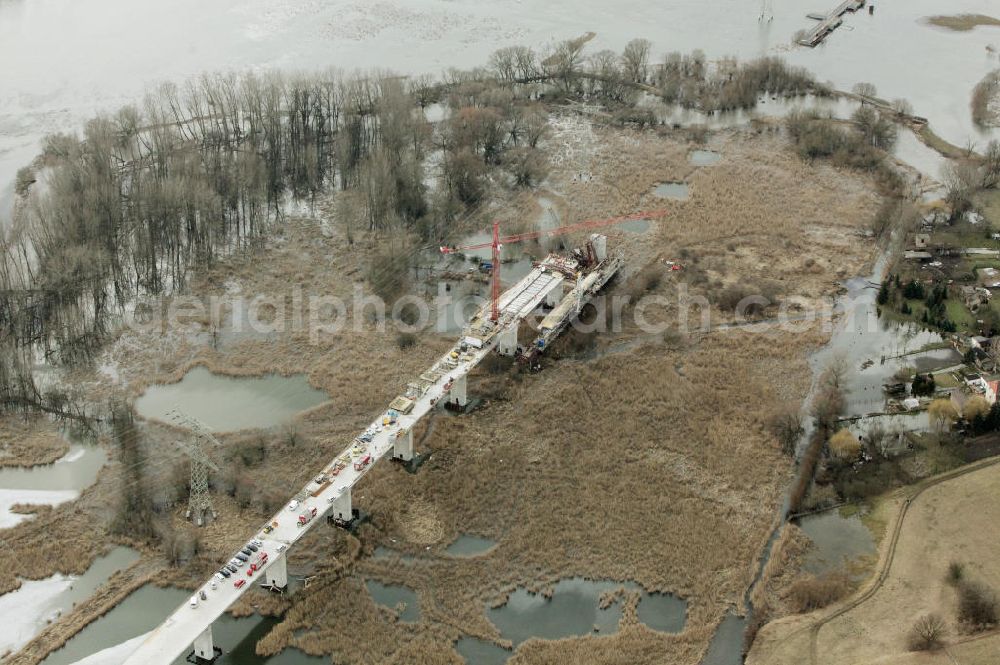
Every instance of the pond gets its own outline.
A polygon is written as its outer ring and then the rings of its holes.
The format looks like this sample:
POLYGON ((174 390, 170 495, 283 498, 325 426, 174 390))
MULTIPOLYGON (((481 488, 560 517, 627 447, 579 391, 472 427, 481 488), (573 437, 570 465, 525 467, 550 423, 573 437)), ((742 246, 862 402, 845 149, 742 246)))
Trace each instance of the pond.
POLYGON ((679 200, 687 200, 689 197, 689 187, 686 183, 676 182, 667 182, 659 184, 654 187, 653 192, 657 197, 679 200))
POLYGON ((689 155, 689 161, 692 165, 699 166, 708 166, 718 163, 721 159, 721 154, 714 151, 700 149, 692 151, 689 155))
POLYGON ((846 566, 862 557, 874 555, 877 549, 871 533, 857 514, 845 518, 839 510, 830 510, 825 512, 803 517, 797 521, 798 525, 811 540, 814 547, 804 556, 803 567, 807 572, 817 575, 846 566))
MULTIPOLYGON (((597 633, 604 635, 616 633, 622 614, 621 600, 617 600, 605 608, 599 608, 602 594, 619 589, 642 590, 637 584, 608 581, 596 581, 575 577, 561 580, 555 584, 551 598, 531 593, 523 588, 516 589, 503 606, 487 609, 488 618, 499 630, 503 638, 511 641, 516 646, 531 638, 553 639, 597 633)), ((640 607, 647 602, 646 609, 641 611, 654 629, 675 632, 683 629, 686 612, 686 601, 675 598, 670 602, 658 597, 662 594, 644 594, 640 601, 640 607)))
POLYGON ((395 611, 400 602, 405 606, 399 614, 400 621, 411 622, 419 620, 420 614, 419 602, 416 592, 406 587, 398 585, 385 585, 374 580, 365 580, 365 586, 374 601, 378 604, 395 611))
POLYGON ((686 618, 687 602, 671 594, 657 593, 648 593, 641 596, 637 609, 638 617, 640 621, 652 630, 669 633, 677 633, 683 630, 686 618))
POLYGON ((212 430, 221 431, 270 427, 289 422, 297 413, 328 401, 327 394, 310 386, 304 375, 286 376, 271 375, 251 378, 223 376, 213 373, 203 366, 192 368, 178 383, 151 386, 134 403, 139 415, 147 419, 169 420, 168 412, 175 409, 202 422, 212 430))
POLYGON ((492 549, 496 544, 494 540, 474 535, 462 534, 445 549, 446 554, 458 557, 468 557, 477 556, 485 553, 492 549))
POLYGON ((512 656, 512 652, 502 648, 490 642, 466 636, 459 639, 455 644, 455 648, 468 665, 503 665, 512 656))

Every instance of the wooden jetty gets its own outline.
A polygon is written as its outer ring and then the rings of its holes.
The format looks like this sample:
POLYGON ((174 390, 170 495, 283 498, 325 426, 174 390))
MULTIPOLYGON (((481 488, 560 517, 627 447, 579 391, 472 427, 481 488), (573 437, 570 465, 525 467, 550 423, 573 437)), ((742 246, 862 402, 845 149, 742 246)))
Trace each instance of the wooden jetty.
POLYGON ((815 27, 803 37, 797 40, 798 43, 805 46, 814 47, 820 43, 834 30, 841 25, 843 13, 855 12, 865 6, 867 0, 845 0, 834 9, 826 15, 812 13, 807 16, 818 21, 815 27))

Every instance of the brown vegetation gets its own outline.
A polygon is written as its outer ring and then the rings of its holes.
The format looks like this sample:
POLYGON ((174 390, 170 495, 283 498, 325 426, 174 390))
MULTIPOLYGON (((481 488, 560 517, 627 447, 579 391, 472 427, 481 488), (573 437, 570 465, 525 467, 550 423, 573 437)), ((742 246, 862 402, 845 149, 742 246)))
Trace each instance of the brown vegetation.
POLYGON ((1000 26, 1000 20, 993 17, 980 14, 961 14, 957 15, 938 15, 930 17, 926 20, 931 24, 957 31, 968 31, 979 26, 1000 26))
POLYGON ((1000 71, 994 71, 989 73, 978 83, 973 90, 971 101, 972 116, 975 123, 981 127, 991 127, 996 125, 1000 119, 995 108, 997 95, 1000 91, 1000 71))
POLYGON ((69 449, 69 443, 54 426, 43 417, 26 417, 10 415, 0 417, 0 467, 19 466, 32 466, 42 464, 50 464, 66 454, 69 449))
POLYGON ((861 451, 861 445, 857 436, 845 428, 838 431, 831 437, 828 444, 831 452, 837 459, 844 461, 856 460, 861 451))
POLYGON ((826 606, 844 597, 851 591, 852 587, 850 580, 844 572, 831 572, 819 577, 807 576, 792 584, 788 593, 790 602, 795 612, 809 612, 826 606))
MULTIPOLYGON (((690 601, 687 629, 679 636, 664 636, 638 625, 629 611, 618 635, 522 646, 514 662, 534 663, 599 654, 602 662, 695 663, 728 607, 739 607, 757 555, 771 528, 790 469, 765 416, 808 389, 807 356, 827 335, 817 326, 798 332, 725 332, 688 336, 673 329, 662 337, 682 342, 627 345, 642 338, 633 321, 620 332, 601 333, 594 360, 562 360, 538 375, 482 371, 469 388, 490 398, 473 415, 436 419, 425 444, 435 453, 416 476, 390 464, 378 465, 355 493, 355 502, 373 515, 358 539, 317 528, 293 554, 293 563, 315 577, 259 648, 270 653, 292 643, 312 653, 371 654, 372 662, 407 662, 418 652, 427 663, 456 662, 450 643, 463 633, 499 640, 483 611, 519 585, 540 588, 567 574, 637 581, 650 590, 678 592, 690 601), (412 585, 420 595, 423 619, 411 627, 374 606, 358 584, 360 576, 412 585), (445 543, 467 530, 499 540, 490 554, 465 561, 440 556, 445 543), (392 537, 401 551, 423 557, 411 566, 359 556, 392 537)), ((681 258, 691 294, 709 296, 720 316, 717 293, 738 282, 784 281, 772 294, 815 301, 829 294, 833 278, 856 273, 868 258, 851 236, 876 210, 869 179, 822 164, 803 166, 773 131, 735 132, 709 137, 727 160, 707 170, 689 166, 685 137, 652 130, 618 130, 569 110, 560 117, 593 131, 593 160, 553 164, 548 178, 554 191, 564 191, 572 218, 602 217, 657 203, 650 191, 657 182, 687 179, 693 199, 670 204, 671 215, 642 234, 609 229, 613 244, 626 250, 630 266, 644 269, 642 293, 674 296, 678 275, 657 270, 662 258, 681 258), (574 178, 583 169, 595 174, 587 184, 574 178)), ((313 340, 303 331, 281 334, 276 340, 240 339, 212 345, 199 335, 124 332, 106 354, 133 394, 152 382, 177 380, 195 363, 232 375, 305 372, 333 401, 298 418, 293 437, 281 432, 222 435, 228 472, 212 479, 220 519, 202 529, 199 547, 181 548, 183 476, 173 463, 147 467, 152 512, 171 527, 161 553, 140 542, 148 559, 165 570, 164 579, 185 586, 203 577, 269 512, 268 498, 307 480, 317 459, 328 459, 451 341, 422 333, 409 348, 367 326, 360 335, 347 331, 313 340)), ((262 242, 247 254, 221 255, 190 282, 198 294, 222 293, 231 282, 248 292, 284 294, 291 282, 310 292, 348 296, 352 281, 368 273, 373 254, 366 223, 336 224, 329 236, 320 233, 313 219, 283 218, 279 243, 262 242)), ((479 166, 503 167, 494 114, 461 109, 508 108, 486 101, 498 91, 466 80, 456 89, 447 139, 463 147, 468 169, 442 173, 457 200, 494 194, 477 175, 479 166)), ((53 510, 20 527, 8 554, 10 575, 27 575, 21 559, 45 535, 88 532, 113 518, 97 506, 114 506, 129 467, 115 462, 80 503, 82 513, 65 524, 53 510)), ((528 112, 520 140, 553 154, 575 138, 554 123, 542 132, 528 112)), ((137 450, 121 435, 126 456, 165 450, 169 430, 145 423, 137 450)), ((340 202, 316 194, 318 216, 343 222, 340 202)), ((669 320, 678 313, 674 302, 647 314, 651 322, 669 320)), ((642 75, 641 44, 629 59, 630 77, 642 75)), ((87 387, 107 397, 118 390, 104 378, 87 387)), ((78 559, 83 566, 96 547, 85 534, 78 559)), ((365 220, 381 190, 352 212, 365 220)), ((413 226, 413 233, 439 234, 446 226, 413 226)), ((52 559, 31 574, 52 571, 52 559)))

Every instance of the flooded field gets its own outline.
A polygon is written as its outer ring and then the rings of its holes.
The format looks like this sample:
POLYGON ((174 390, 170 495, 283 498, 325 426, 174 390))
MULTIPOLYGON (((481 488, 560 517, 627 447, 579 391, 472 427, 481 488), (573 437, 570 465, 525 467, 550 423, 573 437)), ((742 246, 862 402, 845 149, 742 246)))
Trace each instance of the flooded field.
MULTIPOLYGON (((742 59, 775 54, 812 71, 818 79, 848 90, 859 81, 872 82, 883 99, 908 98, 918 114, 928 117, 935 131, 956 145, 984 143, 992 134, 973 127, 968 96, 977 82, 999 64, 987 49, 994 37, 988 29, 957 32, 929 25, 922 19, 941 12, 940 3, 925 0, 879 3, 874 14, 848 15, 845 25, 815 50, 792 45, 794 34, 811 23, 804 14, 819 9, 791 0, 775 0, 770 21, 759 22, 759 4, 728 0, 709 2, 682 0, 658 4, 626 0, 610 15, 601 3, 558 0, 517 13, 499 5, 432 3, 416 6, 397 0, 372 4, 355 0, 337 4, 225 0, 207 5, 189 0, 168 5, 109 0, 81 4, 63 0, 15 0, 0 4, 0 61, 19 63, 0 70, 0 208, 0 219, 8 216, 14 173, 37 153, 42 136, 55 131, 77 131, 92 113, 140 101, 144 92, 167 80, 178 84, 205 71, 389 67, 404 73, 436 73, 448 67, 484 65, 492 50, 517 43, 537 48, 593 30, 597 34, 588 48, 620 50, 631 38, 651 38, 655 61, 667 50, 686 52, 701 48, 709 60, 732 54, 742 59), (634 16, 644 16, 643 24, 670 27, 653 33, 636 24, 634 16), (155 24, 155 31, 135 28, 155 24), (892 58, 872 56, 891 51, 892 58)), ((947 7, 950 13, 996 13, 989 0, 958 0, 947 7)), ((445 109, 429 107, 428 118, 443 118, 445 109)), ((770 99, 760 110, 770 112, 770 99)))
POLYGON ((169 421, 168 413, 175 408, 200 421, 213 430, 222 431, 272 427, 289 421, 296 414, 325 402, 328 398, 324 392, 311 387, 303 375, 284 377, 275 375, 251 378, 220 376, 201 366, 192 369, 177 383, 152 386, 135 401, 135 409, 141 417, 169 421))

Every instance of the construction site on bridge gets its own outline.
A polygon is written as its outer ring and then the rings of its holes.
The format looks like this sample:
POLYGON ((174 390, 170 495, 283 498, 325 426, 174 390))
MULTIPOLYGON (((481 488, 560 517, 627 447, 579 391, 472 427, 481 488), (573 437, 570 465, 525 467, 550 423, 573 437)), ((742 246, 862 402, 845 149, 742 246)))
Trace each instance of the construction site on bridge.
MULTIPOLYGON (((686 628, 679 636, 652 632, 635 621, 636 598, 629 596, 623 628, 615 635, 571 643, 532 640, 517 649, 518 662, 574 662, 595 649, 598 658, 624 652, 638 664, 652 654, 694 664, 709 633, 743 589, 744 570, 757 545, 725 525, 750 525, 762 538, 772 516, 769 506, 784 480, 760 421, 782 397, 802 394, 805 351, 822 339, 814 334, 789 335, 778 342, 734 334, 687 343, 672 333, 647 342, 628 316, 621 332, 582 332, 572 328, 543 342, 542 373, 523 372, 535 350, 542 332, 523 324, 516 342, 492 323, 488 306, 475 324, 496 346, 464 381, 449 363, 479 353, 466 331, 423 335, 408 349, 367 324, 363 335, 348 331, 312 342, 305 333, 225 341, 215 349, 196 336, 125 335, 109 356, 132 393, 180 381, 196 366, 223 377, 303 374, 332 400, 302 413, 287 428, 215 432, 223 448, 214 455, 221 471, 211 473, 211 494, 218 517, 200 529, 173 514, 175 532, 202 544, 179 565, 157 564, 163 555, 135 540, 144 562, 114 580, 105 593, 47 630, 12 662, 19 665, 58 646, 145 583, 182 587, 194 594, 252 536, 263 544, 268 566, 249 579, 238 599, 231 580, 214 592, 233 590, 228 614, 281 616, 281 620, 256 646, 261 655, 294 648, 313 654, 351 653, 363 664, 393 662, 418 654, 429 663, 454 663, 453 643, 463 635, 504 644, 483 608, 499 606, 520 585, 543 593, 566 574, 636 581, 646 589, 674 592, 688 599, 686 628), (405 455, 409 436, 389 442, 385 421, 399 396, 414 403, 410 415, 397 411, 394 434, 409 426, 414 454, 432 453, 413 475, 400 464, 376 463, 375 444, 345 463, 356 437, 372 428, 385 457, 405 455), (422 619, 411 625, 372 601, 362 580, 407 586, 420 597, 422 619), (351 506, 368 519, 350 531, 327 527, 335 487, 316 480, 341 464, 335 478, 366 478, 351 491, 351 506), (466 559, 445 556, 444 546, 467 532, 497 541, 490 554, 466 559), (258 583, 277 573, 282 558, 292 593, 262 592, 258 583), (471 409, 459 418, 436 407, 459 399, 463 386, 471 409), (412 398, 423 389, 436 403, 421 420, 408 420, 423 403, 412 398), (289 500, 303 489, 305 505, 289 511, 289 500), (318 509, 303 528, 296 524, 310 505, 318 509), (281 529, 258 537, 278 514, 281 529), (277 556, 282 541, 270 537, 299 538, 277 556), (379 547, 391 547, 399 556, 374 556, 379 547), (498 355, 500 344, 513 346, 511 357, 498 355), (437 379, 427 371, 448 369, 437 379), (249 504, 238 498, 249 487, 249 504)), ((591 231, 608 235, 605 261, 622 257, 617 279, 603 286, 608 295, 673 296, 675 278, 684 277, 696 295, 739 281, 762 280, 762 262, 795 276, 799 293, 821 294, 828 280, 806 262, 807 257, 850 273, 864 258, 851 253, 850 239, 872 204, 860 178, 817 167, 803 172, 798 160, 775 149, 774 137, 738 135, 717 138, 710 147, 726 155, 724 163, 700 170, 687 164, 688 142, 654 136, 636 151, 628 136, 601 130, 602 153, 587 187, 573 182, 574 168, 555 169, 552 185, 573 197, 545 191, 515 202, 500 228, 531 233, 539 195, 551 198, 564 219, 597 218, 664 205, 648 193, 661 181, 689 181, 696 197, 669 204, 670 212, 637 232, 614 224, 574 234, 582 253, 559 252, 563 269, 547 268, 532 278, 559 281, 544 298, 539 321, 577 310, 577 284, 593 287, 608 273, 564 269, 585 256, 591 231), (762 172, 776 185, 750 209, 762 172), (747 236, 734 251, 725 245, 737 233, 747 236), (682 261, 685 271, 672 274, 666 260, 682 261), (797 251, 771 241, 780 231, 797 251), (840 184, 835 191, 814 187, 833 178, 840 184)), ((244 293, 280 293, 290 283, 346 298, 376 248, 350 248, 340 235, 318 241, 315 221, 292 218, 285 242, 267 251, 267 271, 256 260, 225 263, 196 288, 221 293, 238 283, 244 293)), ((55 533, 73 532, 75 552, 99 552, 102 542, 88 525, 104 509, 121 472, 115 464, 80 499, 81 512, 59 514, 55 533)), ((24 556, 35 544, 31 522, 11 542, 12 574, 42 576, 59 556, 24 556)), ((209 597, 177 610, 204 623, 230 603, 209 597)), ((159 421, 146 422, 150 445, 171 447, 179 432, 159 421)), ((158 485, 174 485, 168 464, 152 467, 158 485)), ((674 315, 674 305, 646 312, 652 323, 674 315)), ((189 652, 201 626, 169 648, 189 652)), ((531 239, 523 244, 541 265, 547 257, 531 239)), ((51 525, 55 512, 38 515, 36 525, 51 525)), ((524 281, 515 279, 503 291, 510 294, 524 281)))
MULTIPOLYGON (((468 404, 467 374, 493 351, 533 365, 541 352, 580 314, 584 306, 617 274, 623 263, 621 253, 608 253, 606 235, 591 234, 585 246, 566 256, 550 254, 509 290, 500 294, 501 245, 543 235, 551 236, 632 220, 646 220, 666 214, 664 209, 602 220, 580 223, 556 229, 500 238, 498 222, 493 224, 492 255, 492 298, 471 320, 458 343, 389 404, 387 408, 333 460, 317 470, 315 479, 289 499, 288 505, 270 519, 259 533, 251 534, 242 550, 201 586, 201 590, 151 633, 128 659, 125 665, 143 665, 153 662, 168 662, 185 652, 184 645, 194 645, 186 660, 199 665, 214 663, 223 653, 213 640, 212 623, 249 588, 254 574, 260 585, 276 592, 288 587, 287 552, 322 516, 335 525, 353 530, 362 517, 351 501, 352 488, 378 460, 388 455, 401 462, 411 463, 415 457, 413 427, 441 401, 462 409, 468 404), (537 336, 524 350, 517 339, 521 322, 541 306, 551 311, 540 323, 537 336), (245 579, 242 575, 243 564, 248 565, 245 579), (565 282, 572 286, 564 293, 565 282)), ((194 497, 188 515, 202 524, 210 505, 194 497)), ((192 473, 202 477, 207 473, 195 460, 192 473)), ((442 247, 444 254, 456 249, 442 247)))

